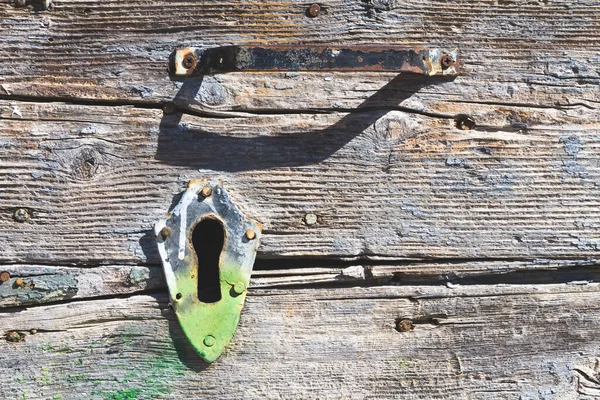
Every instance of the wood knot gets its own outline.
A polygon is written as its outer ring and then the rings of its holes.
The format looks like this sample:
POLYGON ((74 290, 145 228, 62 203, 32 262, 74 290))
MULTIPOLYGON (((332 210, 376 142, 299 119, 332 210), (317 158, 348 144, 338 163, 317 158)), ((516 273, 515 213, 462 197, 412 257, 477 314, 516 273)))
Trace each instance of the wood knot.
POLYGON ((103 160, 103 158, 99 151, 92 147, 84 147, 75 156, 72 163, 71 168, 75 176, 80 179, 89 180, 95 176, 99 167, 103 160))
POLYGON ((417 136, 424 130, 422 118, 419 116, 405 114, 397 112, 390 112, 385 116, 376 121, 374 125, 375 136, 374 139, 379 142, 384 141, 388 141, 394 143, 400 143, 406 140, 417 136))

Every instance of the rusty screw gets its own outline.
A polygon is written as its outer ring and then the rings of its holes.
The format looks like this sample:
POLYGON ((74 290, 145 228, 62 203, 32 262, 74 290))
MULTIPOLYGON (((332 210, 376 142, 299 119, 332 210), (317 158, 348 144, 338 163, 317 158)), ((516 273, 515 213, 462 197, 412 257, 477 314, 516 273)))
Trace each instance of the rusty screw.
POLYGON ((27 209, 23 208, 19 208, 14 212, 13 217, 14 220, 22 223, 27 221, 30 217, 29 211, 27 209))
POLYGON ((176 110, 176 105, 172 102, 167 102, 163 107, 163 112, 166 114, 171 114, 175 112, 176 110))
POLYGON ((210 187, 206 186, 204 187, 203 187, 201 191, 201 195, 206 198, 212 195, 212 189, 210 187))
POLYGON ((25 7, 27 3, 27 0, 15 0, 15 6, 18 7, 25 7))
POLYGON ((469 116, 465 115, 458 115, 455 120, 455 124, 456 128, 463 130, 471 130, 475 128, 476 127, 476 123, 474 119, 469 116))
POLYGON ((246 238, 249 240, 251 240, 255 239, 256 235, 255 231, 252 229, 248 229, 245 233, 246 238))
POLYGON ((166 226, 161 229, 160 233, 163 239, 164 240, 171 236, 172 234, 172 230, 170 227, 166 226))
POLYGON ((440 62, 443 69, 446 69, 450 67, 454 62, 454 60, 451 55, 446 55, 448 54, 444 55, 440 58, 440 62))
POLYGON ((4 271, 0 273, 0 283, 3 283, 8 281, 9 279, 10 281, 10 276, 9 272, 4 271))
POLYGON ((396 330, 400 332, 406 332, 410 331, 414 329, 414 325, 412 321, 409 319, 398 319, 396 322, 396 330))
POLYGON ((11 342, 19 342, 23 340, 24 339, 24 335, 23 335, 18 332, 14 331, 10 331, 6 333, 5 336, 6 341, 11 342))
POLYGON ((315 3, 310 6, 308 10, 308 15, 313 18, 317 17, 320 15, 321 11, 321 7, 320 5, 315 3))
POLYGON ((187 69, 189 69, 193 67, 196 61, 195 57, 192 53, 188 53, 183 59, 182 64, 183 67, 187 69))

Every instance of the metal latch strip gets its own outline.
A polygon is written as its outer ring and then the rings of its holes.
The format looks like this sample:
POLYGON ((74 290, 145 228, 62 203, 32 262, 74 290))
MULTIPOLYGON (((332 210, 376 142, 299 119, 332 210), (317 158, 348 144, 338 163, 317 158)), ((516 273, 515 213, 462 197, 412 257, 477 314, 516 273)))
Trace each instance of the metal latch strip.
POLYGON ((456 76, 459 72, 459 55, 457 49, 428 49, 378 45, 334 46, 290 46, 274 45, 272 46, 227 46, 211 48, 179 48, 171 55, 171 71, 176 76, 192 76, 244 71, 371 71, 385 72, 408 72, 432 76, 456 76))

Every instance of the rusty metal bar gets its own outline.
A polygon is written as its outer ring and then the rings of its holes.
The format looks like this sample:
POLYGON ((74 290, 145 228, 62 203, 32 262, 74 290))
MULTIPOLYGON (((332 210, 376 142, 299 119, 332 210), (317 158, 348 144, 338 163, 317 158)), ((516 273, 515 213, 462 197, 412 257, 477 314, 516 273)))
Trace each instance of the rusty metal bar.
POLYGON ((171 71, 176 76, 191 76, 243 71, 369 71, 392 72, 408 72, 432 76, 437 75, 454 76, 458 74, 459 66, 458 50, 408 48, 396 46, 357 45, 348 47, 338 46, 228 46, 205 49, 191 48, 180 48, 173 53, 171 59, 171 71))

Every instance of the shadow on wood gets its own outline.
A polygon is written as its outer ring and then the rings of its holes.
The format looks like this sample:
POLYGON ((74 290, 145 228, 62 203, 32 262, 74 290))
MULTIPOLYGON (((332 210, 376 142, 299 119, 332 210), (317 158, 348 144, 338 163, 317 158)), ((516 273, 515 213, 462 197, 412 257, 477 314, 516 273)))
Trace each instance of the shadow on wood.
POLYGON ((202 87, 202 78, 187 78, 173 101, 179 110, 174 113, 164 115, 161 121, 156 159, 168 164, 185 166, 194 168, 236 172, 285 167, 291 167, 316 164, 329 157, 361 133, 390 110, 399 109, 398 105, 424 87, 446 82, 453 78, 441 77, 429 77, 413 74, 406 74, 397 76, 365 101, 356 109, 350 112, 336 123, 325 129, 299 134, 288 133, 276 136, 260 136, 260 126, 255 127, 256 131, 249 131, 254 137, 237 137, 209 132, 199 129, 191 129, 180 123, 183 115, 180 110, 186 108, 202 87))

